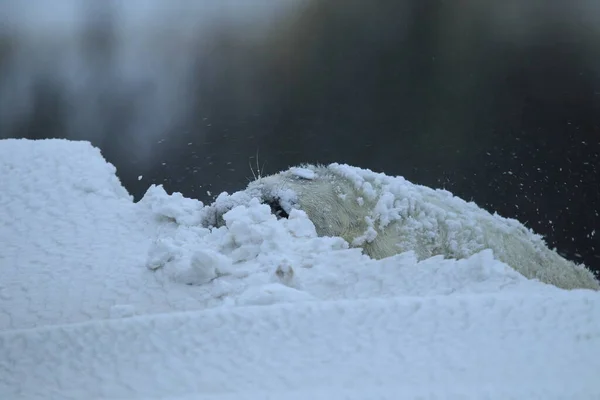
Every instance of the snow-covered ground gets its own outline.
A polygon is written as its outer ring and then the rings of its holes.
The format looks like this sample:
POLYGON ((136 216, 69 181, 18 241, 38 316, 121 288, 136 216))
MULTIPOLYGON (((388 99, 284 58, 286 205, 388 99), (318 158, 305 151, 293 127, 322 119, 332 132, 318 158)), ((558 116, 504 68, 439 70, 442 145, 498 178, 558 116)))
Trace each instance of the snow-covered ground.
POLYGON ((1 140, 0 149, 0 399, 382 399, 451 398, 494 399, 600 399, 600 293, 586 290, 567 291, 526 279, 495 258, 489 249, 459 261, 435 257, 418 262, 411 252, 380 260, 371 260, 339 238, 316 237, 315 228, 303 212, 293 212, 288 219, 277 220, 268 207, 252 201, 225 214, 226 226, 210 230, 199 225, 207 209, 202 203, 152 186, 142 201, 135 204, 101 154, 87 142, 1 140))

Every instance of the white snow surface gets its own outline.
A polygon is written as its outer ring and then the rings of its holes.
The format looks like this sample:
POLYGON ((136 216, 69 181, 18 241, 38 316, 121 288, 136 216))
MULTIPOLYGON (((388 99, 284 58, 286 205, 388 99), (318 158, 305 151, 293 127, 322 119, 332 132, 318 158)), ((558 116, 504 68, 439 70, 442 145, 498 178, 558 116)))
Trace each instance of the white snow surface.
POLYGON ((0 399, 511 399, 600 399, 600 293, 586 290, 567 291, 526 279, 485 250, 460 261, 435 257, 419 261, 412 252, 374 261, 338 237, 317 237, 314 226, 303 212, 294 210, 288 219, 277 220, 268 206, 250 199, 224 215, 226 226, 210 229, 202 227, 210 207, 154 185, 137 204, 116 178, 116 171, 90 143, 59 140, 32 141, 9 139, 0 142, 0 399))

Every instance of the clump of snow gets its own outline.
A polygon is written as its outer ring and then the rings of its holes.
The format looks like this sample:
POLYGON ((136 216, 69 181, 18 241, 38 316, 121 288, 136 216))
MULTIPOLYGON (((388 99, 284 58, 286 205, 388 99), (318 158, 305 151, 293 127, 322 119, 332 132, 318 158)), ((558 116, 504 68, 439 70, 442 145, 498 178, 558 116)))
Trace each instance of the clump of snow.
MULTIPOLYGON (((141 201, 134 203, 98 150, 86 142, 0 140, 0 372, 0 398, 150 398, 364 398, 376 395, 381 398, 447 396, 479 398, 596 398, 600 396, 599 369, 600 294, 584 290, 565 291, 526 278, 499 260, 487 249, 460 260, 432 257, 421 259, 412 251, 379 260, 371 259, 340 237, 318 237, 314 224, 302 210, 290 209, 289 218, 276 219, 268 205, 262 204, 249 193, 221 194, 212 205, 165 192, 161 186, 152 186, 141 201)), ((382 196, 377 203, 384 225, 412 203, 397 204, 382 196)), ((389 179, 382 175, 372 182, 362 182, 360 169, 345 170, 368 194, 389 179)))
POLYGON ((161 185, 152 185, 146 193, 142 201, 148 204, 150 208, 156 215, 171 219, 178 224, 193 225, 199 225, 203 223, 206 217, 203 203, 197 200, 183 197, 180 193, 174 193, 169 196, 161 185))
POLYGON ((294 175, 303 179, 311 180, 315 179, 316 175, 315 171, 308 168, 300 167, 292 167, 291 169, 290 167, 290 172, 294 175))

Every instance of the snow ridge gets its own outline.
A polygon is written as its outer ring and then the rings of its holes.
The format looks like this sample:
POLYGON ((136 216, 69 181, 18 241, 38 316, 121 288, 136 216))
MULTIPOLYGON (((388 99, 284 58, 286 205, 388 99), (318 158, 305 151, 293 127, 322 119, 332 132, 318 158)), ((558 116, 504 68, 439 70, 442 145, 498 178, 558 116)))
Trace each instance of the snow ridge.
POLYGON ((280 392, 286 398, 288 392, 329 393, 336 398, 338 391, 358 391, 378 387, 380 398, 392 399, 406 392, 410 397, 443 395, 447 391, 468 394, 467 398, 504 398, 498 394, 534 396, 529 398, 597 398, 600 394, 597 372, 600 362, 597 352, 589 350, 600 348, 600 307, 594 292, 581 291, 548 296, 516 295, 446 296, 302 303, 181 313, 9 332, 0 336, 0 398, 51 398, 59 394, 63 399, 94 398, 165 398, 192 394, 244 398, 258 398, 254 393, 280 392))

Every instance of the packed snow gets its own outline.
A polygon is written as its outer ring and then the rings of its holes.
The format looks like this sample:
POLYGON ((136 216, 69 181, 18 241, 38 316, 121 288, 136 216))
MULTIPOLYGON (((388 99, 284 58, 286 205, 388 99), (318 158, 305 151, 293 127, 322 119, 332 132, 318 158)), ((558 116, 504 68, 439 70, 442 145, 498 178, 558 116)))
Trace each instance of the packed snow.
MULTIPOLYGON (((217 228, 205 227, 211 207, 177 193, 169 194, 160 186, 151 186, 143 199, 136 204, 117 179, 117 172, 90 143, 58 140, 31 141, 10 139, 0 141, 0 399, 371 399, 462 398, 484 399, 600 399, 600 293, 588 290, 567 291, 526 278, 498 260, 489 248, 459 261, 436 256, 420 260, 412 251, 379 260, 371 259, 339 237, 317 237, 315 227, 304 212, 293 209, 288 218, 276 219, 269 206, 254 199, 239 203, 223 216, 224 224, 217 228)), ((294 173, 305 179, 313 179, 312 172, 299 168, 294 173)), ((236 202, 235 195, 220 197, 236 202)))

